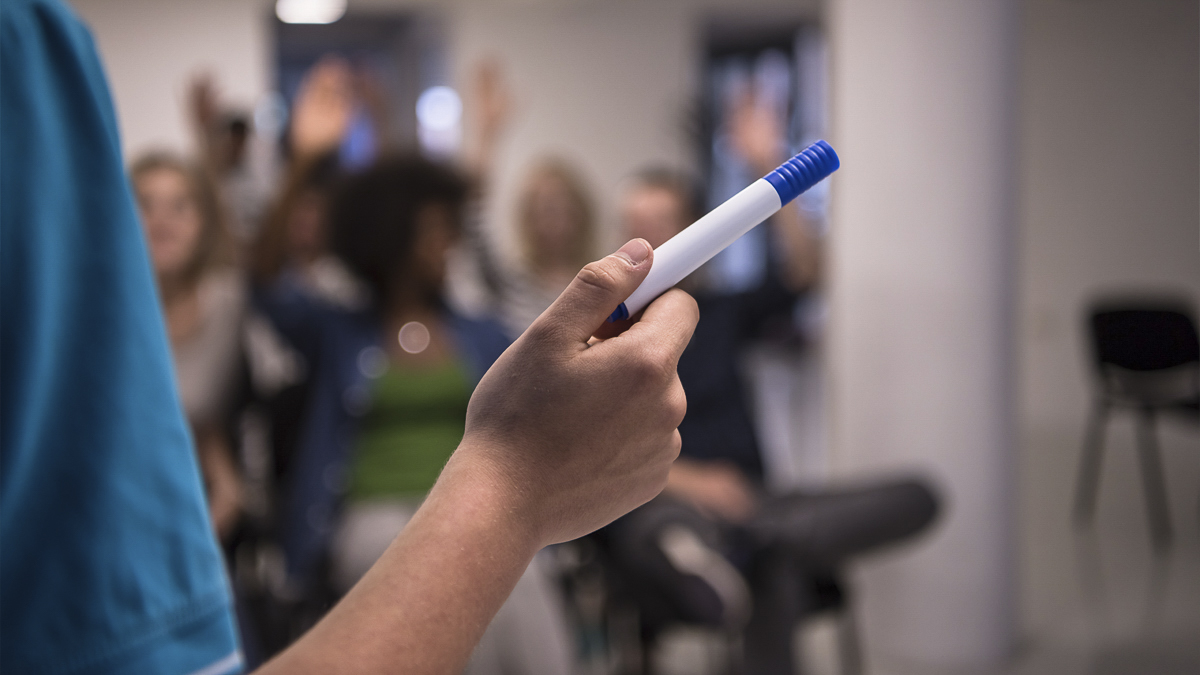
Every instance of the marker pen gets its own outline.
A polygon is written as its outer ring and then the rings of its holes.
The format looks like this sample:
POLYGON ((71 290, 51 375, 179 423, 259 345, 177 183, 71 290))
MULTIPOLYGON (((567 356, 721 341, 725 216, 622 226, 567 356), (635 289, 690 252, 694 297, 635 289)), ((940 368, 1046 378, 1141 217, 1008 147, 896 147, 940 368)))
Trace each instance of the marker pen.
POLYGON ((658 296, 675 285, 737 239, 837 169, 841 164, 834 150, 823 140, 819 140, 737 194, 655 249, 651 269, 641 285, 609 316, 609 321, 623 320, 637 313, 658 296))

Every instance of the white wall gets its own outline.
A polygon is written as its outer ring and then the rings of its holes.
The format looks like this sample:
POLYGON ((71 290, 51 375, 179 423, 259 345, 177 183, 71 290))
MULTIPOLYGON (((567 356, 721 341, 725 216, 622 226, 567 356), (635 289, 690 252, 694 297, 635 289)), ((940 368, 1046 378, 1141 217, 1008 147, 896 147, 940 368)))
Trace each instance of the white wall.
POLYGON ((125 153, 128 158, 153 147, 185 151, 192 147, 185 112, 188 79, 204 71, 214 74, 226 101, 249 110, 270 85, 269 4, 253 0, 207 0, 198 3, 179 0, 68 0, 91 27, 105 65, 116 104, 125 153))
POLYGON ((512 122, 499 153, 495 174, 498 198, 492 203, 492 222, 509 222, 515 210, 515 196, 532 162, 553 153, 577 165, 596 190, 601 216, 611 225, 611 212, 620 179, 646 163, 668 161, 683 166, 690 153, 680 127, 694 94, 698 58, 692 18, 685 4, 676 0, 649 3, 629 0, 600 3, 575 3, 558 7, 542 5, 494 6, 480 4, 457 8, 451 15, 451 49, 459 82, 468 82, 467 75, 480 59, 491 57, 502 63, 514 100, 512 122))
POLYGON ((1030 0, 1025 3, 1020 162, 1022 240, 1019 282, 1020 405, 1024 428, 1031 433, 1064 433, 1067 438, 1080 437, 1089 402, 1089 372, 1082 325, 1085 301, 1097 292, 1134 288, 1182 289, 1200 300, 1200 13, 1195 0, 1030 0))
POLYGON ((855 585, 868 642, 876 653, 924 667, 981 669, 1002 663, 1011 651, 1015 624, 1014 449, 1011 318, 1014 301, 1015 196, 1013 189, 1016 117, 1017 1, 945 2, 941 0, 835 0, 830 17, 834 147, 839 150, 843 166, 833 178, 830 275, 832 318, 829 335, 832 423, 837 464, 844 476, 918 470, 933 481, 944 502, 939 521, 918 545, 863 563, 855 585))

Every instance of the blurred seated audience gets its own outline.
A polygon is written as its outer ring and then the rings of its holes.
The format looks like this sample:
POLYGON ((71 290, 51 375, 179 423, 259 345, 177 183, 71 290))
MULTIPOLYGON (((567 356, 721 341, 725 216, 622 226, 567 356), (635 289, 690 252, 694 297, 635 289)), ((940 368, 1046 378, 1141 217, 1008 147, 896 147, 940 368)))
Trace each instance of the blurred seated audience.
POLYGON ((238 524, 243 500, 242 483, 230 436, 233 399, 240 365, 240 331, 248 302, 239 272, 229 264, 229 250, 217 196, 202 171, 180 159, 166 154, 150 154, 135 162, 130 171, 131 181, 139 208, 167 327, 181 401, 195 441, 207 493, 210 516, 219 537, 227 542, 238 524))
MULTIPOLYGON (((768 494, 764 488, 764 468, 738 365, 739 355, 773 318, 788 321, 798 295, 815 284, 820 252, 797 208, 791 207, 772 217, 769 226, 780 265, 771 267, 760 287, 736 293, 717 293, 705 288, 700 271, 680 284, 698 303, 701 318, 677 368, 688 397, 688 411, 679 428, 683 441, 680 457, 673 464, 664 494, 605 529, 600 539, 641 604, 648 625, 685 621, 744 631, 744 662, 747 674, 793 673, 795 660, 791 643, 795 623, 817 607, 819 586, 846 562, 867 551, 911 537, 933 521, 938 501, 922 480, 890 480, 778 495, 768 494)), ((626 236, 644 238, 657 248, 701 215, 696 191, 687 176, 657 168, 636 176, 620 208, 626 236)), ((771 171, 782 161, 781 124, 747 103, 733 115, 735 144, 757 176, 771 171)))
MULTIPOLYGON (((335 594, 349 590, 380 557, 414 514, 463 436, 467 407, 476 382, 510 343, 498 323, 466 318, 449 309, 442 298, 447 253, 460 237, 467 184, 455 171, 415 157, 391 157, 348 179, 330 208, 331 248, 362 285, 369 300, 364 306, 328 312, 324 317, 307 417, 289 481, 291 489, 285 515, 285 548, 292 577, 304 585, 330 583, 335 594)), ((559 673, 570 669, 568 641, 553 593, 535 561, 524 576, 482 640, 468 672, 559 673)))

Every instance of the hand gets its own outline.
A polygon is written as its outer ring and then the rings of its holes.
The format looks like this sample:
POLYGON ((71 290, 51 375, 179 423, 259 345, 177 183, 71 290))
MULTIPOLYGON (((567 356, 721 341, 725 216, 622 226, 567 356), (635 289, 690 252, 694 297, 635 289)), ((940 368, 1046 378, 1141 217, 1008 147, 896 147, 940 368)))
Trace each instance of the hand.
POLYGON ((682 291, 672 290, 655 300, 626 331, 606 339, 593 338, 612 310, 638 286, 651 267, 652 250, 644 240, 635 239, 616 253, 585 267, 550 308, 506 351, 480 382, 469 404, 464 440, 443 475, 453 475, 467 465, 483 470, 488 481, 511 499, 513 511, 541 546, 573 539, 597 529, 657 495, 665 485, 669 469, 680 448, 679 426, 687 404, 676 370, 678 359, 689 341, 699 316, 695 301, 682 291))
POLYGON ((756 174, 765 174, 775 169, 785 159, 786 149, 785 127, 783 117, 775 107, 762 103, 752 89, 738 96, 729 113, 729 123, 731 140, 734 151, 743 159, 756 174))
POLYGON ((297 157, 309 157, 331 150, 340 144, 347 131, 353 110, 354 96, 353 77, 350 67, 343 59, 336 57, 325 57, 309 71, 299 89, 293 107, 290 133, 292 148, 297 157))
POLYGON ((208 138, 215 130, 219 111, 219 97, 214 78, 211 73, 203 73, 194 77, 188 85, 188 100, 189 120, 197 137, 207 142, 208 138))
POLYGON ((475 74, 472 101, 476 111, 476 117, 481 138, 488 142, 493 142, 507 121, 511 108, 511 99, 505 85, 501 67, 495 60, 489 60, 480 64, 475 74))
MULTIPOLYGON (((729 112, 729 130, 733 149, 757 177, 775 170, 787 157, 786 148, 785 120, 779 107, 763 101, 752 89, 737 96, 729 112)), ((781 281, 790 291, 798 292, 817 283, 821 272, 822 250, 811 234, 812 229, 796 206, 781 209, 770 221, 783 251, 781 281)))
POLYGON ((196 443, 202 472, 205 482, 210 519, 219 541, 226 541, 236 528, 241 518, 244 499, 242 482, 226 438, 219 432, 213 429, 201 429, 196 432, 196 443))
POLYGON ((754 490, 742 472, 732 465, 720 462, 703 462, 681 459, 673 465, 668 482, 667 492, 686 501, 702 512, 732 523, 742 523, 748 520, 757 509, 758 505, 754 490))
POLYGON ((468 170, 475 178, 479 192, 486 192, 490 176, 493 158, 499 138, 510 116, 511 98, 503 80, 502 69, 496 60, 486 60, 479 64, 473 76, 472 86, 467 99, 468 127, 472 140, 468 145, 464 160, 468 170))
POLYGON ((541 546, 582 536, 652 498, 662 490, 681 443, 677 429, 687 405, 675 368, 699 317, 696 303, 683 291, 671 290, 647 306, 640 320, 607 340, 593 337, 615 306, 626 299, 651 269, 652 250, 644 240, 631 241, 615 254, 585 267, 558 299, 493 365, 476 389, 468 407, 465 436, 420 509, 372 569, 314 629, 262 669, 264 673, 385 673, 460 673, 485 628, 541 546))

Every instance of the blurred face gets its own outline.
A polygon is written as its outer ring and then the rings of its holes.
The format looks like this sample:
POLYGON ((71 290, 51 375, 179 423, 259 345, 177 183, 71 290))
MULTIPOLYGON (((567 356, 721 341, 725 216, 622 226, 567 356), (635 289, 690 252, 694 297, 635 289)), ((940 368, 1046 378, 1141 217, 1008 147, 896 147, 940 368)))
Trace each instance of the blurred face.
POLYGON ((658 187, 641 186, 633 188, 626 196, 621 211, 624 230, 628 238, 643 238, 656 248, 678 233, 689 224, 685 221, 684 210, 677 195, 671 190, 658 187))
POLYGON ((531 238, 532 252, 537 259, 548 262, 566 262, 565 258, 571 254, 571 243, 577 235, 583 215, 572 200, 567 186, 554 175, 541 175, 529 187, 531 194, 531 209, 529 215, 528 232, 531 238))
POLYGON ((196 254, 202 231, 202 218, 197 204, 191 192, 187 177, 177 170, 169 168, 159 168, 145 172, 138 177, 134 187, 149 247, 152 264, 157 275, 167 276, 183 273, 196 254))
POLYGON ((430 204, 421 208, 417 216, 415 237, 413 243, 413 263, 416 280, 424 289, 432 291, 440 290, 446 274, 448 252, 459 240, 459 231, 450 209, 440 204, 430 204))

